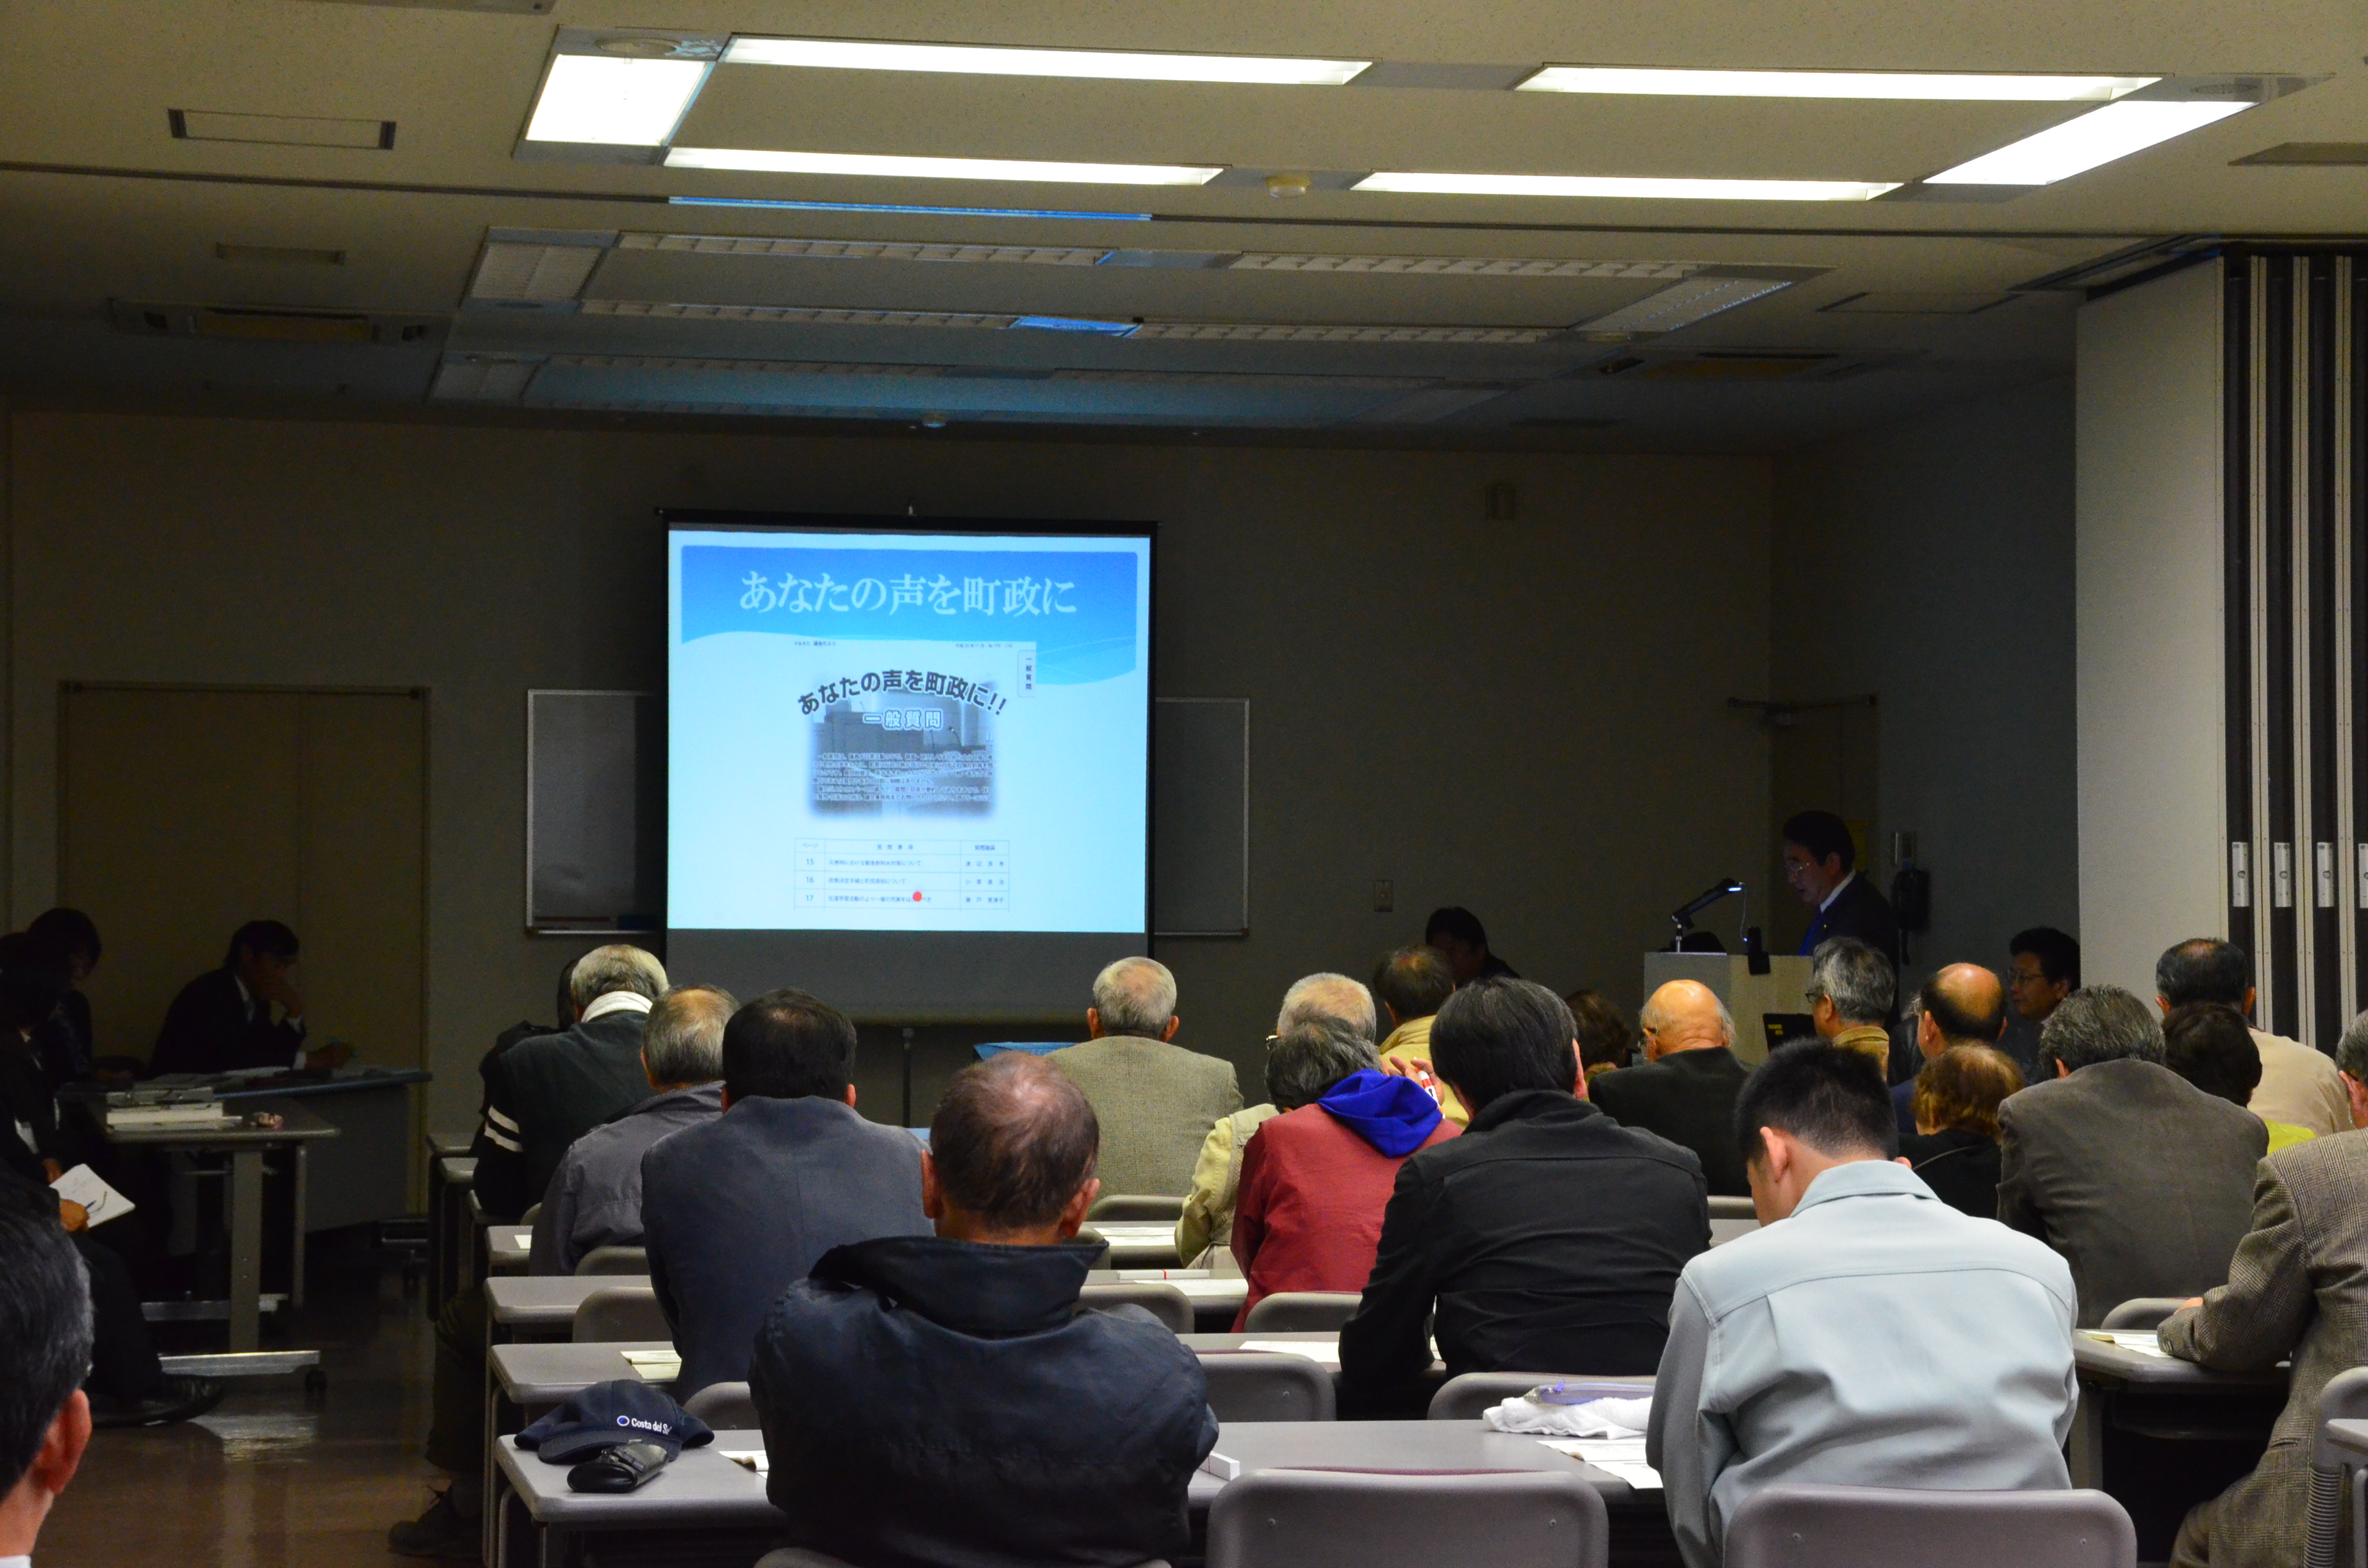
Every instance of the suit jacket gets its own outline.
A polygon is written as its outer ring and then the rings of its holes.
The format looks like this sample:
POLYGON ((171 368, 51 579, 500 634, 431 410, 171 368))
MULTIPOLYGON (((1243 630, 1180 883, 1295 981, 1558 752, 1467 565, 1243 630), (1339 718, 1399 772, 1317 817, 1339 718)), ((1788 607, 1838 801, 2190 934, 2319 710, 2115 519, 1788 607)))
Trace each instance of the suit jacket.
POLYGON ((1816 946, 1830 937, 1848 937, 1866 942, 1897 965, 1899 956, 1898 931, 1896 917, 1890 903, 1862 870, 1855 871, 1829 905, 1815 914, 1799 951, 1803 956, 1813 953, 1816 946))
POLYGON ((2317 1400, 2328 1381, 2340 1370, 2368 1363, 2368 1208, 2359 1197, 2368 1187, 2368 1133, 2350 1131, 2288 1147, 2260 1163, 2254 1184, 2251 1223, 2237 1249, 2226 1284, 2207 1292, 2201 1307, 2174 1313, 2161 1327, 2161 1347, 2168 1353, 2218 1369, 2257 1371, 2292 1356, 2291 1392, 2264 1455, 2252 1474, 2190 1513, 2173 1561, 2201 1562, 2207 1549, 2211 1568, 2285 1568, 2303 1560, 2317 1400))
POLYGON ((471 1153, 478 1161, 472 1187, 484 1210, 498 1218, 514 1218, 544 1195, 562 1159, 576 1139, 648 1097, 649 1085, 639 1057, 646 1011, 625 1007, 578 1023, 564 1033, 529 1039, 481 1061, 485 1106, 471 1153))
POLYGON ((532 1275, 572 1275, 586 1255, 602 1245, 643 1244, 641 1169, 643 1153, 661 1138, 721 1115, 721 1082, 669 1091, 650 1096, 615 1119, 585 1133, 567 1150, 547 1187, 534 1227, 528 1272, 532 1275))
POLYGON ((1072 1079, 1091 1103, 1101 1130, 1098 1171, 1105 1194, 1183 1195, 1189 1192, 1199 1154, 1214 1123, 1244 1107, 1232 1063, 1145 1038, 1114 1035, 1051 1052, 1045 1059, 1072 1079))
POLYGON ((1605 1073, 1588 1082, 1588 1099, 1621 1124, 1650 1131, 1696 1153, 1712 1195, 1748 1196, 1749 1189, 1733 1124, 1735 1101, 1749 1072, 1728 1048, 1701 1048, 1670 1052, 1653 1062, 1605 1073))
POLYGON ((643 1229, 655 1290, 683 1360, 673 1392, 681 1401, 713 1382, 747 1381, 754 1339, 774 1301, 833 1248, 882 1237, 930 1234, 920 1199, 920 1142, 906 1131, 870 1122, 843 1102, 807 1096, 738 1100, 723 1116, 657 1142, 643 1157, 643 1229))
POLYGON ((2068 1262, 2078 1291, 2081 1327, 2096 1326, 2115 1305, 2136 1297, 2190 1297, 2225 1282, 2236 1244, 2248 1226, 2253 1170, 2267 1150, 2268 1131, 2252 1112, 2194 1088, 2164 1066, 2134 1059, 2099 1062, 2023 1090, 2002 1102, 1998 1220, 2053 1244, 2068 1262))
POLYGON ((154 1073, 215 1074, 242 1068, 291 1066, 305 1040, 302 1028, 271 1019, 271 1003, 260 997, 248 998, 237 976, 228 967, 207 971, 184 987, 171 1005, 151 1057, 154 1073))
POLYGON ((1433 1334, 1451 1376, 1474 1369, 1642 1375, 1655 1370, 1665 1341, 1672 1292, 1683 1265, 1708 1246, 1709 1221, 1700 1161, 1690 1152, 1648 1132, 1628 1129, 1568 1093, 1532 1089, 1502 1095, 1477 1111, 1464 1135, 1414 1153, 1401 1166, 1383 1219, 1375 1262, 1359 1306, 1338 1338, 1344 1395, 1363 1408, 1421 1407, 1433 1334))

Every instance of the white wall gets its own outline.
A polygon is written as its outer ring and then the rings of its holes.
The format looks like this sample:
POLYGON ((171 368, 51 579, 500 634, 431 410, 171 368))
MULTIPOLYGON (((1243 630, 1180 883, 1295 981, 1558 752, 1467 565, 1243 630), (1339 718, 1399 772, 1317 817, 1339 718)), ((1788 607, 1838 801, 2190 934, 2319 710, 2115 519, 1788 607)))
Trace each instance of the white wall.
POLYGON ((2150 997, 2155 958, 2180 937, 2226 934, 2221 489, 2222 482, 2220 267, 2209 263, 2083 306, 2078 319, 2078 699, 2080 889, 2086 980, 2116 983, 2150 997))
POLYGON ((1913 829, 1933 885, 1932 930, 1912 942, 1905 984, 1945 962, 1974 961, 2002 970, 2015 931, 2045 924, 2078 933, 2086 908, 2077 879, 2074 720, 2068 700, 2074 664, 2072 385, 2060 380, 2003 391, 1785 455, 1775 467, 1773 696, 1799 700, 1877 692, 1879 819, 1870 847, 1887 859, 1890 832, 1913 829))

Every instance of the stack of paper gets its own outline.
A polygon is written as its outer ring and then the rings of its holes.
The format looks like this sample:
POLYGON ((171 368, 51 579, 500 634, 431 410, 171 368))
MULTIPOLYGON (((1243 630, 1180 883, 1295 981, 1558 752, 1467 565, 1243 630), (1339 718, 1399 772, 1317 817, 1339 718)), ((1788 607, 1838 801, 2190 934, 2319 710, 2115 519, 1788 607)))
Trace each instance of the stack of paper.
POLYGON ((768 1475, 768 1455, 764 1449, 753 1450, 717 1450, 723 1458, 750 1470, 759 1476, 768 1475))
POLYGON ((1574 1438, 1541 1439, 1543 1445, 1601 1470, 1638 1490, 1662 1490, 1662 1483, 1657 1471, 1645 1463, 1645 1438, 1639 1437, 1631 1438, 1574 1438))
POLYGON ((1237 1347, 1244 1351, 1277 1353, 1304 1357, 1337 1371, 1340 1364, 1337 1340, 1246 1340, 1237 1347))
POLYGON ((2159 1346, 2158 1332, 2124 1330, 2100 1331, 2084 1331, 2094 1340, 2140 1354, 2159 1358, 2171 1358, 2159 1346))
POLYGON ((186 1104, 110 1107, 104 1112, 107 1131, 203 1130, 225 1125, 234 1120, 217 1102, 209 1101, 186 1104))
POLYGON ((51 1185, 60 1199, 79 1204, 86 1210, 88 1225, 95 1227, 131 1212, 136 1205, 108 1184, 85 1163, 68 1170, 51 1185))
POLYGON ((663 1350, 627 1350, 620 1353, 624 1359, 643 1381, 651 1382, 672 1382, 680 1376, 681 1359, 678 1352, 670 1347, 663 1350))

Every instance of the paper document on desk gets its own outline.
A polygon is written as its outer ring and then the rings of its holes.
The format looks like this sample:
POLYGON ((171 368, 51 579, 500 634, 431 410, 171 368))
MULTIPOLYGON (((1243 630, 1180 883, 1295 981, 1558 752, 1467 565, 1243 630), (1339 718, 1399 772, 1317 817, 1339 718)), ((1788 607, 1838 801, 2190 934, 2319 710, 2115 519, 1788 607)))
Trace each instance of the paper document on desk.
POLYGON ((660 1350, 631 1350, 620 1352, 623 1358, 645 1382, 670 1382, 680 1377, 681 1360, 678 1351, 671 1349, 660 1350))
POLYGON ((768 1475, 768 1457, 766 1450, 718 1450, 723 1458, 752 1471, 759 1476, 768 1475))
POLYGON ((1658 1472, 1645 1462, 1645 1439, 1640 1437, 1632 1438, 1577 1438, 1541 1439, 1542 1445, 1603 1471, 1638 1490, 1661 1490, 1663 1485, 1658 1472))
POLYGON ((96 1227, 132 1211, 134 1203, 100 1178, 87 1164, 82 1164, 71 1168, 50 1185, 60 1199, 77 1203, 86 1210, 89 1226, 96 1227))
POLYGON ((1244 1351, 1275 1353, 1303 1357, 1336 1370, 1340 1366, 1338 1341, 1246 1340, 1237 1347, 1244 1351))
POLYGON ((2094 1340, 2139 1354, 2164 1359, 2173 1358, 2159 1346, 2158 1333, 2155 1331, 2099 1330, 2082 1332, 2094 1340))

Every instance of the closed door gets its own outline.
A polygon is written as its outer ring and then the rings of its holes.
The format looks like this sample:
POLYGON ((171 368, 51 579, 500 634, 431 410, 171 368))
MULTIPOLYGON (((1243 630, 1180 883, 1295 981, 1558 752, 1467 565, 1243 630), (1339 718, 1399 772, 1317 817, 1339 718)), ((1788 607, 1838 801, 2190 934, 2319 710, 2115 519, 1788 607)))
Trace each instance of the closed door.
POLYGON ((61 695, 59 901, 88 912, 102 932, 107 956, 88 985, 99 1053, 148 1057, 170 1000, 188 981, 222 962, 231 933, 249 919, 280 919, 297 930, 302 948, 297 977, 313 1040, 348 1040, 359 1062, 398 1067, 424 1066, 426 701, 424 692, 68 686, 61 695))

